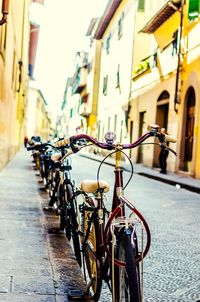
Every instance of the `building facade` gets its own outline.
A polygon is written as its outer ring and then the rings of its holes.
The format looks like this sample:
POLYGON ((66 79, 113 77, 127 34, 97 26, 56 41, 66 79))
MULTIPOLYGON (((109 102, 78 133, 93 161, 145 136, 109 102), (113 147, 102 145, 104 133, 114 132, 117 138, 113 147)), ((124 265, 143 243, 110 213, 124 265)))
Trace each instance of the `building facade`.
MULTIPOLYGON (((148 59, 141 60, 140 64, 135 67, 135 72, 133 72, 132 99, 130 114, 129 125, 133 140, 146 131, 146 127, 148 123, 156 123, 161 127, 165 127, 170 134, 177 137, 177 144, 174 145, 170 144, 170 147, 175 148, 179 156, 177 158, 170 154, 168 160, 168 170, 181 172, 200 178, 199 155, 199 106, 198 102, 199 96, 199 85, 200 81, 199 72, 200 55, 199 40, 197 33, 199 30, 199 1, 191 1, 167 1, 147 23, 141 30, 141 32, 151 36, 156 42, 154 49, 149 49, 149 55, 148 59)), ((135 151, 134 155, 135 161, 151 167, 159 167, 158 156, 159 148, 150 146, 144 146, 135 151)))
POLYGON ((29 139, 33 136, 40 136, 42 140, 46 141, 50 139, 50 137, 53 133, 52 125, 52 121, 47 110, 47 103, 41 91, 35 85, 34 81, 30 81, 29 83, 28 100, 26 114, 27 121, 26 122, 26 133, 29 139))
MULTIPOLYGON (((115 1, 109 0, 102 16, 99 20, 92 20, 88 31, 91 39, 91 45, 96 46, 98 41, 98 48, 93 47, 89 53, 84 75, 79 67, 72 78, 71 86, 68 90, 68 128, 71 128, 70 135, 77 131, 89 133, 103 141, 106 130, 115 131, 118 142, 133 142, 146 131, 148 124, 156 124, 167 129, 168 133, 177 137, 177 143, 168 145, 177 151, 178 157, 170 154, 167 160, 168 171, 185 173, 200 178, 200 145, 199 94, 200 80, 199 67, 200 61, 199 34, 199 19, 200 5, 198 0, 146 0, 121 0, 115 1), (95 82, 99 84, 94 87, 95 82)), ((137 149, 131 150, 130 154, 133 161, 150 167, 159 168, 158 156, 160 151, 160 147, 153 145, 144 145, 137 149)), ((155 143, 154 138, 150 142, 155 143)))
POLYGON ((26 0, 18 1, 11 0, 5 2, 1 0, 0 7, 8 3, 8 13, 6 22, 0 25, 0 168, 2 168, 14 155, 19 148, 23 140, 24 134, 24 117, 27 97, 28 81, 28 58, 29 36, 29 9, 30 1, 26 0))

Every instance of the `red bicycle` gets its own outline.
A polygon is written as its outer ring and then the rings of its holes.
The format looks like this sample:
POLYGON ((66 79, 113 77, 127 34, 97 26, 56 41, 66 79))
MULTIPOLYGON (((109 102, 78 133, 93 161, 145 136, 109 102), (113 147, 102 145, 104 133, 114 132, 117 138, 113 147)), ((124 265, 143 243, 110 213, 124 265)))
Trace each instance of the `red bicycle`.
MULTIPOLYGON (((168 135, 162 134, 158 131, 159 126, 155 125, 150 125, 147 133, 142 136, 135 142, 131 144, 126 144, 114 143, 115 135, 109 131, 105 136, 106 143, 100 142, 93 138, 85 134, 76 135, 64 140, 61 143, 70 145, 72 152, 76 153, 86 146, 96 145, 97 147, 111 151, 109 156, 115 154, 115 170, 114 168, 115 181, 113 193, 112 210, 109 212, 106 207, 105 196, 109 189, 109 185, 99 177, 100 169, 107 156, 102 161, 97 172, 97 181, 86 180, 82 182, 79 190, 75 193, 76 197, 82 196, 81 202, 77 197, 77 203, 79 207, 79 226, 77 231, 79 235, 80 241, 82 259, 81 265, 87 286, 87 289, 83 296, 94 301, 98 301, 100 297, 103 279, 107 283, 112 295, 112 301, 117 302, 141 302, 143 294, 142 291, 142 263, 149 250, 151 242, 151 236, 148 224, 143 216, 135 207, 129 199, 125 197, 124 191, 133 175, 133 166, 129 156, 122 150, 134 148, 144 143, 144 141, 150 137, 156 137, 160 141, 157 143, 152 143, 167 149, 176 154, 173 150, 167 147, 166 141, 175 142, 175 138, 168 135), (132 168, 132 173, 126 185, 123 184, 123 169, 121 165, 122 155, 128 159, 132 168), (130 214, 127 216, 127 208, 130 214), (142 230, 139 233, 138 229, 142 230)), ((69 294, 71 299, 76 298, 73 294, 69 294)))

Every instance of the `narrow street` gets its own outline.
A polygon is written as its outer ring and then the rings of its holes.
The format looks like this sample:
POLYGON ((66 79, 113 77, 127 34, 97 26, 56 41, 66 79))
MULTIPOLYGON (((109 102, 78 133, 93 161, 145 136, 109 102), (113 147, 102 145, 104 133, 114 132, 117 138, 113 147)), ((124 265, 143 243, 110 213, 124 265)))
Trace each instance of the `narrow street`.
MULTIPOLYGON (((48 202, 47 194, 42 190, 42 185, 39 180, 38 172, 34 170, 30 155, 27 151, 23 150, 15 158, 0 174, 0 200, 1 206, 0 219, 0 251, 1 255, 0 262, 1 269, 0 276, 0 301, 19 302, 68 302, 67 295, 69 289, 84 289, 83 281, 80 270, 72 253, 70 245, 64 234, 54 231, 58 225, 58 219, 55 214, 43 212, 43 208, 48 202)), ((127 196, 142 213, 148 222, 152 233, 152 245, 149 253, 144 262, 144 302, 150 301, 167 302, 197 302, 200 298, 200 278, 199 274, 200 260, 199 244, 200 232, 200 222, 199 218, 200 206, 200 195, 177 187, 134 174, 133 178, 125 192, 127 196)), ((72 158, 72 175, 78 185, 82 179, 90 179, 95 178, 99 162, 75 154, 72 158)), ((107 180, 112 188, 113 167, 105 164, 101 168, 100 177, 107 180)), ((99 302, 109 301, 109 294, 107 288, 104 288, 99 302)), ((125 170, 124 174, 125 182, 129 178, 130 173, 125 170)), ((112 189, 107 195, 112 198, 112 189)))

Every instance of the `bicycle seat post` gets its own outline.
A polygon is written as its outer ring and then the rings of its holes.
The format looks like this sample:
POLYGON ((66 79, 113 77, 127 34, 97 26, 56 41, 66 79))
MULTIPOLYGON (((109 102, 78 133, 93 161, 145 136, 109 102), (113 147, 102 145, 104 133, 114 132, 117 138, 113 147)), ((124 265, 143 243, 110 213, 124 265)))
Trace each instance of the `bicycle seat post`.
MULTIPOLYGON (((115 171, 114 169, 115 176, 115 186, 113 196, 113 210, 120 204, 120 200, 118 196, 118 192, 121 192, 123 195, 123 170, 121 166, 122 155, 120 145, 121 144, 117 145, 117 150, 115 156, 115 171)), ((120 215, 123 216, 124 214, 124 208, 122 207, 120 215)))

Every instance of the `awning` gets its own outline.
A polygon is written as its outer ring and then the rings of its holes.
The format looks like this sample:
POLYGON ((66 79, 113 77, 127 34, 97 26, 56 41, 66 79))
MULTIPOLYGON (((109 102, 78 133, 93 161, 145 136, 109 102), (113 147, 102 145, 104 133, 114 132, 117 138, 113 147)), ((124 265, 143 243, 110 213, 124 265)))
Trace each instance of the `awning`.
POLYGON ((165 22, 176 12, 178 11, 181 5, 181 0, 169 0, 153 17, 153 18, 139 31, 143 33, 149 33, 147 34, 153 33, 165 22))

